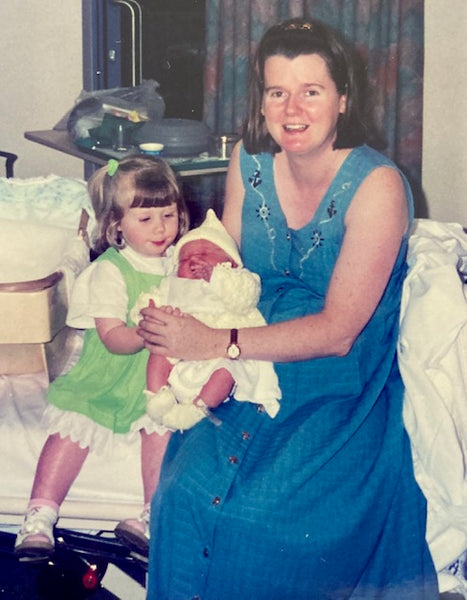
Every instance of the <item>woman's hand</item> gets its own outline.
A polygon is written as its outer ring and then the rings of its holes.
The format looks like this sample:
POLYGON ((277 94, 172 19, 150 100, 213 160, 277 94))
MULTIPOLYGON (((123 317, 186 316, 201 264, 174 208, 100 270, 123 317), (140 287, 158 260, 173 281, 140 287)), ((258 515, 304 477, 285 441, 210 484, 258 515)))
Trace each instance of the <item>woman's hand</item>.
POLYGON ((184 314, 177 308, 167 307, 157 308, 153 305, 141 310, 142 319, 139 324, 138 333, 144 340, 145 347, 153 354, 188 360, 201 360, 215 358, 222 355, 225 350, 220 340, 226 337, 225 348, 228 342, 227 335, 223 330, 211 329, 190 315, 184 314))

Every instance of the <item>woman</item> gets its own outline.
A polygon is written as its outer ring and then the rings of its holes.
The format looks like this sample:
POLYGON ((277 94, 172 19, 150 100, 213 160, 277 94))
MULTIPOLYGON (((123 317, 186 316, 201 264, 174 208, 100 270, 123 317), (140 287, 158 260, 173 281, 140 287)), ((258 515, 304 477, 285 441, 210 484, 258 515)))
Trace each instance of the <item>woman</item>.
POLYGON ((425 502, 413 476, 410 447, 401 416, 403 388, 396 359, 399 306, 408 236, 413 213, 411 192, 405 179, 390 161, 364 144, 371 138, 364 116, 359 74, 353 52, 338 34, 319 22, 294 19, 271 28, 259 43, 250 84, 250 109, 243 142, 234 151, 229 169, 223 222, 240 247, 245 266, 260 274, 263 288, 260 307, 269 325, 263 328, 239 329, 237 337, 226 330, 212 330, 191 318, 146 310, 141 332, 153 353, 189 359, 206 359, 221 356, 236 343, 244 359, 274 360, 282 391, 281 410, 273 421, 250 405, 228 402, 215 411, 224 424, 219 428, 206 421, 186 434, 173 436, 166 454, 161 481, 152 505, 151 544, 148 598, 173 600, 198 597, 203 600, 272 599, 437 599, 436 577, 425 541, 425 502))

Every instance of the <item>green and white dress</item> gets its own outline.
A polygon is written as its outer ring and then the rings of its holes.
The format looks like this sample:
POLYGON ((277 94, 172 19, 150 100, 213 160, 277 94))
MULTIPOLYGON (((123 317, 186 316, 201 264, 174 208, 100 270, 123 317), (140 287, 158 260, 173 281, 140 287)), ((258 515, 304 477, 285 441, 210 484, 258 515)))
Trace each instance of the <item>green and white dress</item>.
POLYGON ((157 430, 157 426, 146 416, 144 391, 146 384, 146 366, 149 353, 144 349, 133 354, 119 355, 109 352, 101 341, 95 328, 94 318, 117 318, 134 327, 128 315, 140 293, 160 284, 169 267, 170 257, 144 257, 128 247, 121 251, 110 248, 88 267, 79 277, 73 289, 67 321, 68 326, 85 329, 83 350, 78 362, 70 371, 52 382, 48 394, 49 405, 45 414, 48 432, 69 436, 83 447, 89 447, 102 453, 109 448, 114 434, 130 434, 144 428, 150 432, 157 430))

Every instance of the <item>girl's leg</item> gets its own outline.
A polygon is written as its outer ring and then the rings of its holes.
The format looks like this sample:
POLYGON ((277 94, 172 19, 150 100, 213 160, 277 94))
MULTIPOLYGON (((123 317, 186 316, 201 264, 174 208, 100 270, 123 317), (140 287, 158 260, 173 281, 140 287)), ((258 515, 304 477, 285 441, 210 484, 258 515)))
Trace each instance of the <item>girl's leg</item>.
POLYGON ((164 455, 170 436, 170 431, 160 436, 157 432, 149 434, 143 430, 141 432, 141 464, 143 485, 144 499, 145 506, 150 504, 153 495, 157 487, 159 480, 161 466, 164 455))
POLYGON ((167 385, 168 378, 173 365, 164 357, 152 354, 151 354, 148 360, 146 378, 146 385, 148 390, 152 392, 156 392, 160 390, 162 386, 167 385))
POLYGON ((203 387, 198 395, 208 407, 213 408, 217 407, 223 402, 224 402, 231 392, 235 382, 230 372, 224 368, 220 368, 212 373, 209 379, 203 387))
POLYGON ((141 432, 141 462, 144 497, 144 505, 142 513, 138 519, 125 519, 118 524, 115 530, 115 534, 119 540, 132 550, 147 557, 149 549, 149 519, 150 503, 159 481, 160 471, 163 458, 170 435, 170 431, 161 436, 157 433, 149 434, 143 430, 141 432))
POLYGON ((31 495, 31 500, 40 498, 53 502, 60 506, 65 498, 72 484, 78 475, 89 452, 89 448, 81 448, 77 442, 72 441, 70 437, 61 438, 58 433, 49 436, 45 443, 39 458, 31 495))
POLYGON ((54 540, 53 529, 58 517, 58 510, 80 470, 89 451, 88 447, 82 450, 78 443, 72 442, 69 437, 61 438, 59 434, 53 434, 46 440, 39 459, 27 512, 22 526, 15 541, 15 553, 21 558, 47 558, 54 551, 54 540))

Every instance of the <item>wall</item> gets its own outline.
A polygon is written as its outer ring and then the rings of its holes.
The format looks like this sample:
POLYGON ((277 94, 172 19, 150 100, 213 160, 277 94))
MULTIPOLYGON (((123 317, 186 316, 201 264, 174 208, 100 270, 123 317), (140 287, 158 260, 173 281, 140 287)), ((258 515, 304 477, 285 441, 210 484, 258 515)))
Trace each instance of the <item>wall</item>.
POLYGON ((44 147, 24 139, 24 131, 51 129, 72 106, 82 87, 82 45, 81 0, 0 0, 0 54, 2 58, 2 77, 0 99, 0 148, 18 154, 18 159, 15 164, 15 177, 30 177, 54 173, 64 176, 83 177, 83 161, 44 147))
MULTIPOLYGON (((83 173, 82 161, 25 140, 22 133, 27 130, 51 128, 65 114, 81 91, 82 77, 81 1, 77 0, 3 0, 0 4, 0 50, 3 58, 2 73, 2 91, 0 95, 0 148, 19 154, 14 173, 19 177, 46 175, 52 172, 65 176, 81 177, 83 173)), ((425 0, 425 23, 426 47, 424 109, 423 185, 430 217, 438 220, 459 222, 467 226, 467 97, 465 93, 467 87, 467 43, 465 37, 467 26, 467 0, 425 0)))
POLYGON ((425 0, 425 31, 426 39, 424 85, 424 99, 423 186, 427 201, 430 217, 437 220, 460 222, 463 226, 467 226, 467 73, 466 65, 467 61, 467 0, 425 0))

